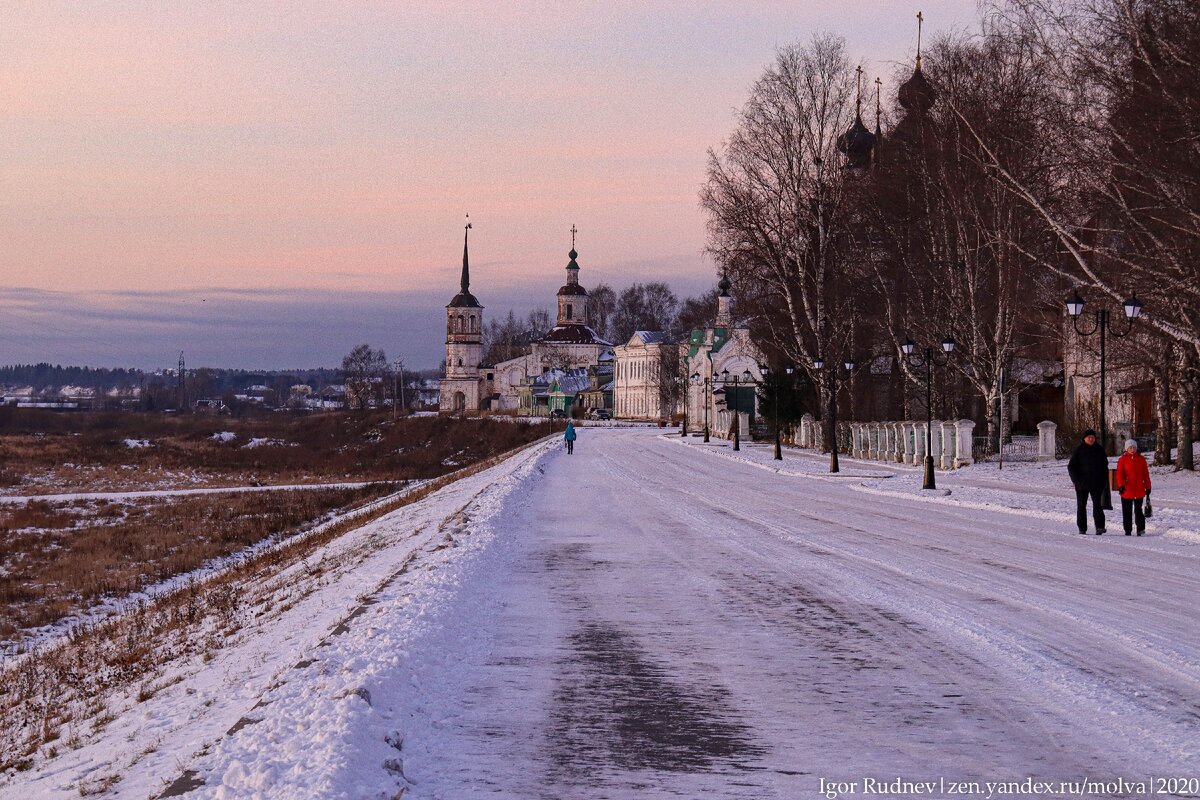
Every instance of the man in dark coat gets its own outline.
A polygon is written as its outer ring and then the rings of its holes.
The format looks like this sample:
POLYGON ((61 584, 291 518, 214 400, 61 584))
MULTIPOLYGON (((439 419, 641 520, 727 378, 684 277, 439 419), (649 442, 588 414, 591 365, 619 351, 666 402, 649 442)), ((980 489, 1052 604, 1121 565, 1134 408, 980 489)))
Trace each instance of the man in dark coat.
POLYGON ((1082 443, 1076 448, 1068 463, 1068 471, 1075 489, 1077 501, 1077 526, 1081 534, 1087 534, 1087 502, 1090 495, 1093 508, 1093 518, 1098 536, 1105 532, 1105 520, 1102 507, 1102 493, 1108 480, 1108 459, 1102 445, 1098 443, 1095 431, 1089 429, 1084 432, 1082 443))

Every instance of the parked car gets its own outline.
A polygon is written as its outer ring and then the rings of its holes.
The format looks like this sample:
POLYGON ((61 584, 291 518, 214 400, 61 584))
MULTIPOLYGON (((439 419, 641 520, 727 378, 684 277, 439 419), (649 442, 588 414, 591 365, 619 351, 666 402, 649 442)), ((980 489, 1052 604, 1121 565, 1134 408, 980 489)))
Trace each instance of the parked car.
POLYGON ((566 412, 562 409, 556 408, 551 411, 550 416, 551 419, 563 419, 567 417, 566 412))
POLYGON ((599 408, 595 408, 590 411, 588 416, 592 419, 597 420, 611 420, 611 414, 607 409, 599 408))

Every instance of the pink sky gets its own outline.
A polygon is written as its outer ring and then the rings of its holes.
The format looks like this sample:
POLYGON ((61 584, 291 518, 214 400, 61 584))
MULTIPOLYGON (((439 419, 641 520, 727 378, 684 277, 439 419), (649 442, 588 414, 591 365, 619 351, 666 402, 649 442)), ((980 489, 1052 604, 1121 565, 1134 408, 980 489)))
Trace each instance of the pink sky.
POLYGON ((711 280, 696 192, 704 178, 705 152, 731 132, 735 111, 777 47, 828 29, 845 37, 853 56, 886 78, 912 55, 917 8, 924 10, 928 32, 974 26, 975 3, 959 1, 847 3, 837 0, 791 2, 341 3, 10 3, 0 6, 0 263, 3 287, 79 293, 314 289, 332 292, 456 290, 463 213, 473 217, 473 287, 487 305, 489 289, 561 274, 572 224, 577 224, 584 283, 665 279, 687 290, 711 280))

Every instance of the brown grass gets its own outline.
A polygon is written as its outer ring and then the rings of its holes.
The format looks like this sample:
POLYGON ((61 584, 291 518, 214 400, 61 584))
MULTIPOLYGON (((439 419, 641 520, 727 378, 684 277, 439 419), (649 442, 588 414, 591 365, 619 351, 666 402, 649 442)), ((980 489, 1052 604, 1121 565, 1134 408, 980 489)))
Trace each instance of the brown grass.
POLYGON ((122 598, 151 584, 192 570, 216 558, 232 555, 273 535, 289 535, 316 522, 326 515, 382 496, 395 489, 395 484, 372 484, 359 488, 208 494, 164 499, 140 499, 126 503, 91 501, 53 504, 38 499, 0 512, 0 639, 26 628, 45 625, 106 598, 122 598))

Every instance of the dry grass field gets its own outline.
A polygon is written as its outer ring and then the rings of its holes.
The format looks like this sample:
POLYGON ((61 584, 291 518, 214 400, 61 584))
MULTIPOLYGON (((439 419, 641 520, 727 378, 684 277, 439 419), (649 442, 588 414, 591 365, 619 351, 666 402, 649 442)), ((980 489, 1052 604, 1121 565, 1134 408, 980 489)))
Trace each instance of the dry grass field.
POLYGON ((361 414, 330 413, 306 415, 276 413, 244 418, 146 413, 69 413, 0 407, 0 492, 7 494, 37 494, 351 481, 391 481, 430 478, 529 441, 544 433, 544 427, 485 420, 461 420, 433 417, 409 417, 393 422, 388 412, 361 414))
POLYGON ((41 499, 0 510, 0 644, 16 636, 21 630, 49 624, 107 598, 120 598, 165 579, 188 572, 216 558, 230 556, 271 536, 284 536, 316 525, 331 513, 351 508, 395 490, 395 484, 375 483, 360 488, 292 490, 250 493, 226 493, 121 501, 98 500, 52 503, 41 499))

